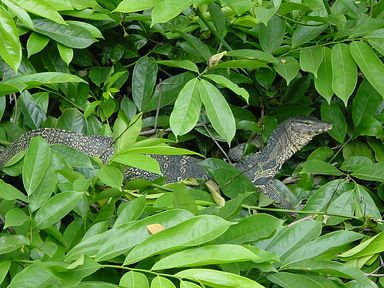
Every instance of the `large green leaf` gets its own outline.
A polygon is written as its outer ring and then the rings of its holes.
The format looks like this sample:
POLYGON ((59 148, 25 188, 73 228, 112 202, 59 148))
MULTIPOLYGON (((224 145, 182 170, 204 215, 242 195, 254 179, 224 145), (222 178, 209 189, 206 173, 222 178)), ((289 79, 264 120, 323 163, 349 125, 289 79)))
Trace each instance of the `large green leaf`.
POLYGON ((350 51, 352 56, 363 73, 372 86, 379 92, 382 97, 384 97, 384 83, 382 80, 382 75, 384 75, 384 66, 380 59, 377 56, 371 47, 364 42, 353 41, 350 45, 350 51))
POLYGON ((321 106, 321 116, 322 120, 332 124, 333 128, 328 132, 330 136, 340 143, 344 143, 343 142, 347 133, 347 125, 346 121, 345 116, 340 106, 337 102, 333 102, 329 104, 325 102, 323 102, 321 106))
POLYGON ((216 238, 226 231, 233 223, 226 221, 219 217, 211 215, 201 215, 187 220, 175 226, 162 231, 145 240, 134 248, 130 252, 124 262, 124 264, 128 264, 137 262, 150 256, 188 247, 200 245, 216 238))
POLYGON ((122 164, 136 168, 140 169, 157 174, 161 175, 161 172, 160 167, 157 161, 149 156, 144 155, 140 154, 120 154, 112 157, 110 161, 122 164))
POLYGON ((113 12, 129 13, 132 12, 140 11, 152 8, 156 5, 155 4, 160 0, 144 0, 140 1, 132 0, 122 0, 117 7, 113 12))
POLYGON ((45 48, 49 42, 50 39, 47 37, 43 35, 33 32, 32 32, 28 39, 27 44, 28 57, 39 52, 45 48))
POLYGON ((30 244, 28 239, 22 235, 21 235, 2 234, 1 236, 0 234, 0 244, 1 242, 0 251, 0 255, 4 254, 9 253, 25 245, 29 245, 30 244))
POLYGON ((0 44, 0 55, 3 60, 15 71, 17 71, 19 67, 21 60, 22 53, 21 52, 21 45, 18 36, 18 31, 15 23, 12 18, 4 8, 0 5, 0 35, 1 39, 0 44))
POLYGON ((289 57, 281 58, 279 62, 274 64, 277 73, 281 75, 286 81, 288 85, 295 78, 298 73, 300 67, 298 62, 295 58, 288 56, 289 57))
POLYGON ((221 244, 217 245, 213 245, 194 248, 175 253, 160 260, 150 269, 155 270, 161 270, 179 267, 192 267, 205 265, 218 264, 230 263, 248 261, 255 261, 262 262, 262 257, 254 253, 243 246, 231 244, 221 244))
POLYGON ((327 175, 340 176, 344 174, 342 172, 332 165, 324 161, 313 159, 315 160, 309 160, 305 162, 303 168, 302 172, 305 173, 318 174, 323 175, 327 175))
MULTIPOLYGON (((313 276, 310 276, 292 273, 284 272, 279 272, 268 276, 267 277, 270 281, 284 288, 308 287, 315 288, 321 288, 325 287, 329 288, 333 288, 340 287, 335 284, 329 280, 324 283, 320 280, 313 276)), ((326 281, 328 279, 322 278, 326 281)))
POLYGON ((152 281, 151 284, 151 288, 176 288, 176 286, 168 279, 164 277, 160 276, 156 276, 152 281))
POLYGON ((349 47, 345 44, 341 43, 342 44, 337 44, 332 47, 331 55, 332 73, 332 87, 334 92, 339 98, 343 100, 345 106, 347 106, 348 100, 352 94, 355 88, 357 81, 357 70, 356 65, 349 51, 349 47))
POLYGON ((164 23, 179 15, 181 12, 192 4, 192 0, 178 1, 180 0, 159 0, 156 4, 154 8, 152 10, 152 25, 159 23, 164 23))
POLYGON ((199 83, 199 87, 200 97, 203 103, 206 110, 207 115, 213 127, 218 133, 222 137, 229 143, 230 143, 234 136, 236 131, 235 119, 231 110, 223 95, 221 93, 214 85, 207 81, 202 79, 199 83))
POLYGON ((23 171, 22 175, 24 187, 28 195, 31 195, 37 188, 43 180, 46 171, 50 163, 51 153, 48 143, 40 137, 34 137, 30 142, 29 147, 26 153, 24 160, 23 171))
POLYGON ((36 32, 44 35, 54 40, 59 43, 71 48, 82 49, 87 47, 97 41, 97 40, 88 29, 72 23, 63 24, 59 24, 51 21, 47 19, 37 19, 33 21, 36 32))
POLYGON ((324 56, 323 52, 323 48, 318 46, 314 46, 316 47, 305 48, 300 50, 300 67, 303 71, 307 71, 313 73, 317 79, 317 72, 322 61, 324 56))
POLYGON ((51 3, 51 2, 44 0, 36 0, 20 1, 12 0, 13 2, 27 11, 31 13, 48 19, 59 24, 65 25, 66 23, 59 13, 57 12, 56 7, 54 7, 51 3))
POLYGON ((132 77, 132 96, 135 103, 140 112, 144 105, 148 102, 151 97, 156 84, 157 74, 158 68, 156 63, 153 58, 147 57, 141 57, 136 63, 133 70, 132 77))
POLYGON ((323 97, 330 103, 332 97, 334 93, 332 87, 332 78, 333 80, 332 73, 331 50, 330 48, 324 47, 323 50, 323 59, 319 67, 318 71, 317 76, 315 79, 315 85, 316 89, 322 97, 323 97))
POLYGON ((126 273, 121 277, 119 284, 120 287, 125 287, 130 288, 132 287, 149 288, 149 283, 147 278, 143 273, 132 271, 130 271, 126 273))
POLYGON ((285 31, 285 21, 281 18, 277 16, 273 16, 268 23, 268 25, 261 24, 260 27, 260 45, 264 51, 270 53, 274 52, 277 48, 279 48, 282 43, 284 39, 285 31))
POLYGON ((176 136, 185 134, 192 130, 196 124, 200 115, 200 112, 202 103, 200 98, 199 85, 199 81, 196 77, 187 82, 180 92, 176 101, 172 112, 170 118, 170 125, 173 132, 176 136))
POLYGON ((17 199, 22 201, 27 202, 27 197, 20 191, 16 188, 9 184, 4 181, 5 180, 0 179, 0 199, 9 200, 15 200, 17 199))
POLYGON ((37 212, 35 216, 35 220, 36 224, 39 229, 43 229, 47 228, 61 220, 65 216, 73 209, 74 209, 84 195, 82 192, 72 191, 68 191, 66 192, 62 192, 54 196, 44 203, 41 207, 37 212))

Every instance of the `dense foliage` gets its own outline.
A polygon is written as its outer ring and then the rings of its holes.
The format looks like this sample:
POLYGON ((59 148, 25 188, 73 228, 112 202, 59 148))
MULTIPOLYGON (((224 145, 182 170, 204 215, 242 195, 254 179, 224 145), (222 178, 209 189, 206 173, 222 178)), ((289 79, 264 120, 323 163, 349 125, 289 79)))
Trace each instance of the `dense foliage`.
MULTIPOLYGON (((382 287, 384 236, 381 218, 384 196, 383 98, 384 94, 384 2, 341 0, 264 1, 248 0, 48 0, 0 0, 0 52, 1 60, 0 103, 0 142, 6 147, 28 130, 44 127, 55 127, 93 135, 114 136, 116 157, 106 164, 67 147, 49 145, 41 138, 34 138, 26 152, 20 153, 2 168, 4 177, 0 181, 0 287, 188 287, 382 287), (283 167, 275 184, 282 195, 296 205, 305 205, 296 215, 273 207, 270 200, 254 191, 246 180, 219 190, 193 179, 180 183, 164 184, 164 178, 153 181, 135 180, 123 184, 122 164, 158 172, 158 164, 146 154, 184 154, 187 148, 208 157, 225 158, 228 147, 259 137, 262 145, 279 122, 295 115, 312 115, 334 125, 328 134, 319 136, 283 167)), ((226 163, 217 160, 206 163, 212 174, 235 172, 216 168, 226 167, 226 163)), ((252 154, 257 147, 248 144, 245 151, 252 154)))

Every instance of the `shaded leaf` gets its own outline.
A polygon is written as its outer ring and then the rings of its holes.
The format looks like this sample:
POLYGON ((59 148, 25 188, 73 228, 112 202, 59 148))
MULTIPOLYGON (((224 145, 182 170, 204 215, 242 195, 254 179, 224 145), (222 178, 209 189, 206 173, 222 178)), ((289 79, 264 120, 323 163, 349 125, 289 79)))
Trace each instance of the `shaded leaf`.
POLYGON ((324 55, 323 48, 318 46, 314 46, 316 47, 305 48, 300 50, 300 68, 304 71, 310 72, 314 74, 317 79, 317 72, 323 60, 324 55))
POLYGON ((331 49, 326 47, 323 47, 323 59, 319 67, 318 71, 317 76, 315 79, 315 87, 319 94, 327 100, 329 105, 334 93, 332 87, 332 81, 333 77, 332 72, 331 49))
POLYGON ((298 73, 300 67, 298 61, 294 58, 289 56, 285 58, 281 58, 279 62, 274 64, 277 73, 283 77, 286 81, 288 85, 295 78, 298 73))

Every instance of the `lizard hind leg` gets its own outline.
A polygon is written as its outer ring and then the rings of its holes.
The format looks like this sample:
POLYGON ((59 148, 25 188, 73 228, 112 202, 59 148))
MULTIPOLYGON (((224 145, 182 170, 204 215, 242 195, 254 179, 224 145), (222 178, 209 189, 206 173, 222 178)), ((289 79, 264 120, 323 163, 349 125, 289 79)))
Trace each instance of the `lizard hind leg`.
POLYGON ((277 207, 285 209, 293 210, 295 209, 295 205, 286 199, 283 198, 281 194, 277 189, 273 181, 273 179, 270 180, 269 180, 264 184, 259 184, 255 186, 265 195, 269 198, 270 198, 274 201, 274 205, 277 207))

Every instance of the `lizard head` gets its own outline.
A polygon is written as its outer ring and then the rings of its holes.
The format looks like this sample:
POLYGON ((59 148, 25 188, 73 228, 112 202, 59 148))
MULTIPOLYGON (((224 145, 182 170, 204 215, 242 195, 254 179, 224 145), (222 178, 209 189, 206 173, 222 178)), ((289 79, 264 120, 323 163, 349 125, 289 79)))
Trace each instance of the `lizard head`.
POLYGON ((302 116, 300 117, 291 118, 283 122, 285 123, 282 125, 285 126, 286 132, 291 140, 297 145, 295 145, 299 150, 303 147, 315 136, 328 131, 332 129, 332 124, 327 123, 320 120, 316 118, 309 116, 302 116))

